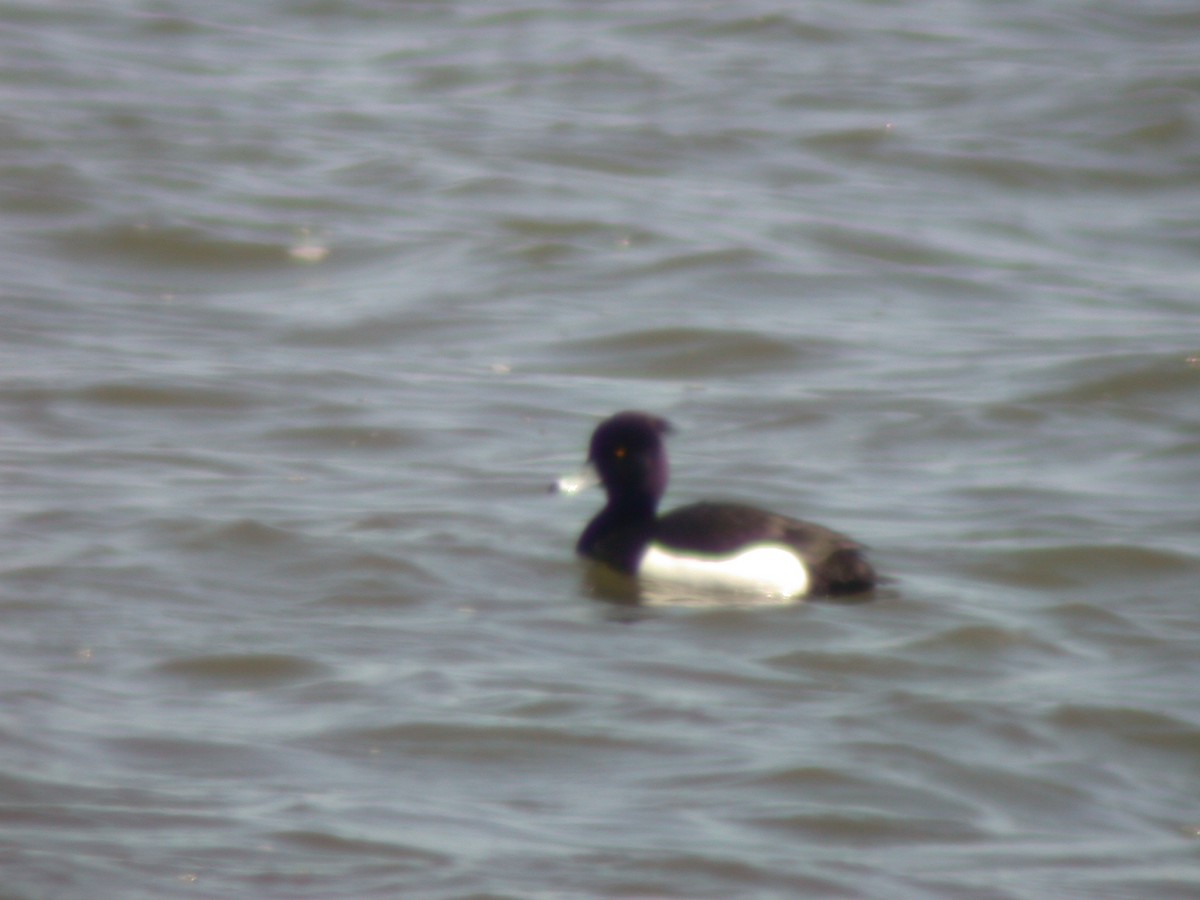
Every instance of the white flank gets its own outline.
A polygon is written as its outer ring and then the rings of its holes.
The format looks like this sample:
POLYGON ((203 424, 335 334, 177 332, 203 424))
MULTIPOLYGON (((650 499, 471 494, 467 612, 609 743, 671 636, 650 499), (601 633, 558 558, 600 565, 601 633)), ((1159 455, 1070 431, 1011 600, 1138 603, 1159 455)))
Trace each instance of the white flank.
MULTIPOLYGON (((756 593, 776 604, 796 602, 808 589, 810 581, 806 567, 792 550, 778 545, 756 545, 733 556, 721 557, 683 556, 653 543, 643 555, 638 571, 640 578, 653 582, 726 592, 756 593)), ((677 598, 671 605, 678 605, 683 598, 677 598)), ((697 604, 703 598, 695 598, 697 604)))

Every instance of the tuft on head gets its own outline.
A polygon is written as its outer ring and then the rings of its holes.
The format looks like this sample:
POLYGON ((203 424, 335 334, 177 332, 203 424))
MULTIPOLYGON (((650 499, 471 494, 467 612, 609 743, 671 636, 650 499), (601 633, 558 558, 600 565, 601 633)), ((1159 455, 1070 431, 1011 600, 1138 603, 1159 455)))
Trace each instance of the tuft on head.
POLYGON ((637 411, 625 411, 613 415, 599 424, 593 434, 589 450, 589 460, 596 463, 620 450, 630 453, 662 446, 661 438, 673 431, 672 427, 666 419, 637 411))

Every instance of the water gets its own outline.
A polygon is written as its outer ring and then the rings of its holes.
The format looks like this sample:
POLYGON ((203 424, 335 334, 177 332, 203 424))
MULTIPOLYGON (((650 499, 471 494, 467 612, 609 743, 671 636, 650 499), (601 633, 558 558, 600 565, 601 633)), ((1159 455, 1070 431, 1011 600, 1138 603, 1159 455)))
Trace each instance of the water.
POLYGON ((2 541, 0 584, 0 893, 7 897, 507 897, 1176 898, 1200 893, 1200 618, 1197 614, 1200 453, 1200 228, 1200 17, 1191 3, 911 3, 392 3, 340 0, 288 4, 69 2, 4 2, 0 46, 2 541), (551 498, 545 485, 577 464, 598 417, 631 406, 674 419, 672 502, 728 496, 818 520, 862 539, 893 583, 870 603, 763 610, 622 607, 572 559, 572 543, 599 497, 551 498))

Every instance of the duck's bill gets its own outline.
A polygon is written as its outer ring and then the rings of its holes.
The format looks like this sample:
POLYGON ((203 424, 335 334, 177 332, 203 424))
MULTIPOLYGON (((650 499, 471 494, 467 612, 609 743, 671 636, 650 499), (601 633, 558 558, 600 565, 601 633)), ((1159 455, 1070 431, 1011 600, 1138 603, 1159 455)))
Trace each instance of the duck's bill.
POLYGON ((589 488, 597 486, 600 482, 598 474, 592 466, 589 465, 575 473, 561 477, 552 485, 552 491, 570 496, 577 494, 589 488))

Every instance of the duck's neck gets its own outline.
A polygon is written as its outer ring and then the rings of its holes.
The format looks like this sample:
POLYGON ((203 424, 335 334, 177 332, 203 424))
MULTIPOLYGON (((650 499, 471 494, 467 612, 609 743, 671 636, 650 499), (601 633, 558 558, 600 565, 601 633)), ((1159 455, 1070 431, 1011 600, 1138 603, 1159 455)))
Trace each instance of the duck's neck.
POLYGON ((610 497, 605 507, 591 520, 578 541, 577 550, 584 555, 593 556, 602 555, 617 563, 618 567, 632 571, 641 552, 653 529, 658 501, 656 496, 648 494, 625 495, 618 498, 610 497))
POLYGON ((649 528, 653 523, 659 507, 659 499, 648 493, 624 494, 618 497, 610 497, 604 507, 588 526, 588 530, 595 535, 616 532, 630 528, 649 528))
POLYGON ((653 493, 646 490, 632 493, 623 493, 618 496, 609 496, 608 501, 600 515, 615 523, 639 524, 652 522, 656 516, 659 498, 653 493))

